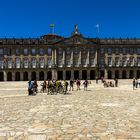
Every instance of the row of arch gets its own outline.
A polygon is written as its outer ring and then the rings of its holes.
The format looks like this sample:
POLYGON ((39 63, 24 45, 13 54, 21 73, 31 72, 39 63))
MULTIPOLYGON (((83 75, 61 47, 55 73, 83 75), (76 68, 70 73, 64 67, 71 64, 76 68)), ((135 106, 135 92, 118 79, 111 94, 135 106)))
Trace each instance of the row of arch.
MULTIPOLYGON (((45 73, 44 71, 40 71, 37 79, 37 73, 34 71, 32 71, 30 76, 29 78, 29 74, 26 70, 24 73, 23 71, 23 79, 21 79, 21 74, 20 72, 16 72, 13 78, 12 76, 12 72, 8 72, 6 76, 8 78, 5 80, 10 81, 19 81, 24 80, 22 81, 35 80, 39 80, 52 79, 52 72, 50 71, 47 72, 47 78, 45 77, 45 73)), ((72 76, 72 72, 69 70, 65 72, 65 78, 64 75, 63 71, 57 71, 57 79, 61 80, 66 79, 66 80, 70 80, 71 77, 73 77, 75 79, 88 79, 92 80, 95 79, 96 74, 95 70, 90 70, 90 72, 88 76, 87 70, 82 70, 82 72, 81 74, 79 70, 75 70, 73 74, 73 76, 72 76)), ((122 71, 116 70, 114 74, 111 70, 108 70, 107 73, 107 78, 109 79, 116 78, 120 79, 119 78, 125 79, 130 78, 130 79, 134 77, 135 75, 134 76, 134 71, 132 70, 128 71, 124 70, 122 71), (120 78, 120 71, 122 76, 120 78)), ((4 81, 4 73, 2 72, 0 72, 0 81, 4 81)), ((101 70, 99 74, 100 77, 104 77, 105 75, 105 71, 103 70, 101 70)), ((140 77, 140 70, 137 70, 136 75, 137 79, 138 78, 140 77)))

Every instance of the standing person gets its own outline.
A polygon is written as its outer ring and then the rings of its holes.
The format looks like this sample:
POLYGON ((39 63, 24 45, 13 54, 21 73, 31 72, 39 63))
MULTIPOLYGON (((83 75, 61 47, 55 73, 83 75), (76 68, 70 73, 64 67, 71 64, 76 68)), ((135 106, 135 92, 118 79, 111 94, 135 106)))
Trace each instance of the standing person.
POLYGON ((41 82, 42 89, 41 87, 41 92, 43 92, 43 94, 46 89, 46 82, 45 80, 42 84, 41 82))
POLYGON ((70 80, 70 87, 69 91, 71 91, 71 88, 73 92, 73 86, 74 82, 71 78, 70 80))
POLYGON ((84 84, 84 92, 86 90, 87 92, 88 81, 86 79, 83 84, 84 84))
POLYGON ((33 92, 36 93, 38 92, 38 85, 36 80, 34 80, 33 85, 33 92))
POLYGON ((114 79, 115 83, 115 87, 118 87, 118 79, 116 78, 114 79))
POLYGON ((136 80, 134 76, 133 81, 133 91, 135 89, 136 85, 136 80))
POLYGON ((33 85, 31 79, 28 83, 28 95, 32 95, 33 93, 33 85))
POLYGON ((77 86, 77 90, 80 90, 80 84, 81 84, 79 79, 78 78, 76 82, 77 86))

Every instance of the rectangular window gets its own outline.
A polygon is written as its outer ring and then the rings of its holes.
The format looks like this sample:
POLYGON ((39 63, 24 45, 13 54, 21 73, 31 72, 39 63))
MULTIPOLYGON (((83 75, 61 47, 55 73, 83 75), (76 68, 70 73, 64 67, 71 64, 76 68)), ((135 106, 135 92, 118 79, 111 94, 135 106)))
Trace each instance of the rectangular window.
POLYGON ((112 58, 110 57, 108 57, 108 66, 112 66, 112 58))
POLYGON ((36 55, 36 49, 34 48, 32 48, 32 55, 36 55))
POLYGON ((16 50, 16 55, 20 55, 20 49, 18 47, 16 50))
POLYGON ((28 53, 29 53, 27 48, 25 48, 24 51, 24 55, 28 55, 28 53))
POLYGON ((130 54, 133 55, 134 53, 134 49, 132 48, 130 48, 130 54))
POLYGON ((101 48, 100 51, 101 54, 104 54, 104 48, 101 48))
POLYGON ((42 48, 40 48, 40 55, 43 56, 44 54, 44 49, 42 48))
POLYGON ((112 53, 112 48, 108 48, 108 55, 111 55, 112 53))
POLYGON ((50 56, 52 55, 52 49, 50 48, 48 48, 48 53, 47 51, 49 57, 50 56))
POLYGON ((20 58, 16 58, 16 68, 20 68, 20 58))
POLYGON ((126 55, 126 48, 122 48, 122 54, 125 55, 126 55))
POLYGON ((115 54, 118 55, 119 53, 119 48, 115 48, 115 54))
POLYGON ((140 55, 140 48, 137 48, 137 54, 140 55))
POLYGON ((10 48, 8 48, 7 53, 8 56, 11 56, 12 54, 12 49, 10 48))

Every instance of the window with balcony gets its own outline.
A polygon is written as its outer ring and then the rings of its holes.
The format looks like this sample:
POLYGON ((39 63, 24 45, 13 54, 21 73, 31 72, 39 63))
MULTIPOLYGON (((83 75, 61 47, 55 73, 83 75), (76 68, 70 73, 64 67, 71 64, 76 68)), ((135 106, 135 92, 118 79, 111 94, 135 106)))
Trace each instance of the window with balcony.
POLYGON ((28 68, 29 66, 29 59, 28 58, 24 58, 23 64, 24 62, 24 68, 28 68))
POLYGON ((20 68, 20 58, 16 58, 15 62, 16 60, 16 68, 20 68))
POLYGON ((44 58, 40 58, 40 68, 44 68, 45 66, 45 62, 44 58))
POLYGON ((101 48, 100 50, 100 54, 104 54, 104 48, 101 48))
POLYGON ((122 54, 125 55, 126 55, 126 48, 122 48, 122 54))
POLYGON ((123 57, 122 60, 122 65, 125 66, 127 65, 127 61, 126 57, 123 57))
POLYGON ((66 55, 70 55, 71 53, 71 52, 70 48, 67 48, 66 51, 66 55))
POLYGON ((129 59, 130 63, 130 66, 134 66, 135 61, 134 58, 135 57, 130 57, 130 61, 129 59))
POLYGON ((115 66, 119 66, 119 57, 115 57, 115 66))
POLYGON ((48 67, 51 67, 52 65, 52 60, 53 59, 49 58, 47 60, 48 67))
POLYGON ((32 68, 36 68, 37 64, 37 62, 36 58, 32 58, 32 68))
POLYGON ((8 68, 11 69, 12 67, 12 59, 8 59, 8 63, 6 64, 8 64, 8 68))
POLYGON ((110 57, 108 57, 108 66, 112 66, 112 58, 110 57))

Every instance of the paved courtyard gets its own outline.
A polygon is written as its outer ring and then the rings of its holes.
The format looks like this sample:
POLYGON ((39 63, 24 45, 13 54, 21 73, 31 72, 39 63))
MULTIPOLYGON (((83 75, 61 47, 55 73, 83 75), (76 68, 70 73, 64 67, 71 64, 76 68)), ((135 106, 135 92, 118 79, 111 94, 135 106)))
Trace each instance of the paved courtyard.
POLYGON ((0 140, 140 140, 140 89, 133 90, 132 85, 132 80, 119 80, 119 88, 104 88, 101 82, 96 85, 94 80, 89 86, 88 91, 84 91, 82 86, 81 91, 73 91, 66 95, 48 95, 45 93, 40 93, 35 96, 27 96, 27 92, 26 90, 27 86, 27 82, 1 82, 0 85, 0 140))

